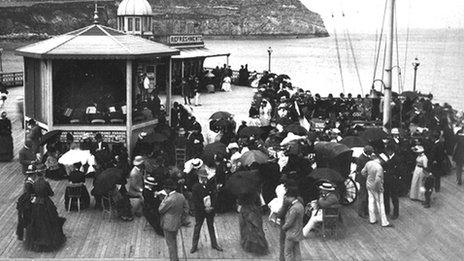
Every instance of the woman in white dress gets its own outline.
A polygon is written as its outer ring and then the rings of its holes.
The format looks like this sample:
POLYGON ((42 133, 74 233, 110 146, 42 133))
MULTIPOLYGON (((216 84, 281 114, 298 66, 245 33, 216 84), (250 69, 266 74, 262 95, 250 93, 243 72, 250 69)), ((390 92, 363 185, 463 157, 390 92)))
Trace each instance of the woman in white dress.
POLYGON ((231 78, 228 76, 226 76, 223 80, 222 86, 222 90, 228 92, 232 91, 231 90, 231 78))
POLYGON ((423 189, 423 182, 425 177, 425 173, 428 165, 428 160, 425 154, 424 153, 424 148, 421 146, 415 146, 413 149, 418 155, 416 159, 416 166, 414 170, 413 175, 411 182, 410 193, 410 198, 413 200, 424 201, 425 199, 425 189, 423 189))

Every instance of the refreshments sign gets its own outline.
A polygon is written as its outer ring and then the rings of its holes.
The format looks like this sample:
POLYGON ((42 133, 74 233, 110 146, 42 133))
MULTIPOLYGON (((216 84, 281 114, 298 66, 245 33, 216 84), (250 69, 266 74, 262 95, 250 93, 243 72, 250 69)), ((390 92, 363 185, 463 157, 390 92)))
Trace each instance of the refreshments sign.
POLYGON ((199 44, 203 44, 203 36, 201 35, 171 35, 169 38, 169 44, 174 45, 180 45, 199 44))

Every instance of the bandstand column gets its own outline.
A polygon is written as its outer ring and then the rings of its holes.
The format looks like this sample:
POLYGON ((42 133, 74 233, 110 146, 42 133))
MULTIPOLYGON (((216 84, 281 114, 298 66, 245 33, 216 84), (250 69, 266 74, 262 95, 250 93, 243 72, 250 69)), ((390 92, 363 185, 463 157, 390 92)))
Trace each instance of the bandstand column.
MULTIPOLYGON (((169 66, 168 77, 167 91, 166 100, 166 114, 168 117, 168 123, 170 127, 171 125, 171 109, 172 103, 171 105, 172 87, 172 60, 170 57, 169 59, 168 68, 169 66)), ((183 61, 182 64, 183 66, 183 61)))
POLYGON ((129 158, 131 158, 132 157, 131 152, 131 147, 132 125, 133 121, 132 120, 132 60, 126 60, 126 124, 127 128, 126 133, 126 141, 128 152, 129 158))
POLYGON ((46 60, 46 69, 47 67, 45 78, 46 76, 46 82, 45 91, 47 99, 46 100, 47 107, 46 112, 48 120, 48 130, 50 131, 52 130, 53 122, 54 122, 53 115, 53 65, 52 60, 48 59, 50 60, 46 60))

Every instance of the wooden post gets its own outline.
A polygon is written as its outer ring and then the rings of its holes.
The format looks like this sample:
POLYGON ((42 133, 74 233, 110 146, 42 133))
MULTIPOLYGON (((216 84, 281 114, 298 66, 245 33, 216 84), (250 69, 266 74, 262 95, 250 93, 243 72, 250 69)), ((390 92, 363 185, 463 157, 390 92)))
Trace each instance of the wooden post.
POLYGON ((47 98, 46 100, 47 104, 47 110, 46 108, 47 114, 47 121, 49 129, 48 128, 49 131, 53 130, 52 128, 54 120, 53 117, 53 72, 53 64, 52 60, 48 59, 50 60, 46 60, 46 65, 47 69, 46 74, 47 79, 46 84, 47 82, 45 94, 47 98))
MULTIPOLYGON (((168 75, 168 81, 166 93, 166 114, 168 118, 168 123, 170 127, 171 125, 171 109, 172 83, 172 59, 170 56, 168 66, 169 66, 168 75)), ((183 61, 182 64, 183 66, 183 61)))
POLYGON ((132 85, 132 67, 133 63, 132 60, 126 60, 126 128, 127 126, 126 135, 126 143, 128 151, 129 158, 132 158, 131 144, 132 142, 131 137, 132 139, 132 126, 133 122, 132 117, 132 92, 133 94, 132 85))
POLYGON ((0 48, 0 72, 3 72, 2 61, 3 48, 0 48))
MULTIPOLYGON (((181 80, 185 77, 184 75, 185 71, 185 67, 184 60, 182 60, 181 63, 181 80)), ((171 70, 171 65, 170 67, 170 72, 171 70)), ((171 60, 170 58, 170 62, 171 64, 171 60)))

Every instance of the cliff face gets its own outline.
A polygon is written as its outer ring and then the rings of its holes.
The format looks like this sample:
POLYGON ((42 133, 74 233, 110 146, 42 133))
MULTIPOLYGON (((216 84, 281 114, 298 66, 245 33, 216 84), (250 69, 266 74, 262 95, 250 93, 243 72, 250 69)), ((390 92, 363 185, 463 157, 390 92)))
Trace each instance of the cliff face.
MULTIPOLYGON (((174 34, 195 33, 201 33, 207 36, 243 36, 241 37, 271 35, 324 36, 328 35, 321 17, 316 13, 309 10, 298 0, 149 0, 154 12, 154 28, 156 34, 164 35, 170 32, 174 34)), ((92 22, 94 6, 93 2, 78 2, 62 0, 51 3, 41 3, 25 6, 12 6, 0 8, 0 35, 20 33, 44 33, 54 35, 64 33, 88 25, 92 22)), ((111 1, 99 1, 100 22, 116 28, 116 12, 119 1, 111 1)))

